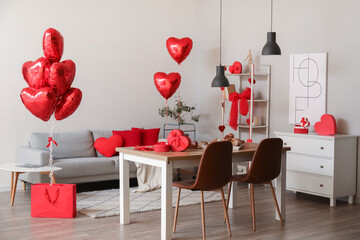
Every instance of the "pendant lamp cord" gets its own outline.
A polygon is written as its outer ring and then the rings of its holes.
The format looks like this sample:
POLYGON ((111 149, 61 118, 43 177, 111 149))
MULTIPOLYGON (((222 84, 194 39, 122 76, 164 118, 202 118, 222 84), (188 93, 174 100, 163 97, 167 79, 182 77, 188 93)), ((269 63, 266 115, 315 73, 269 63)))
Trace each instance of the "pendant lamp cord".
POLYGON ((221 37, 222 35, 222 0, 220 0, 220 67, 221 65, 221 51, 222 41, 221 43, 222 37, 221 37))
POLYGON ((271 0, 271 33, 272 31, 272 26, 273 12, 273 0, 271 0))

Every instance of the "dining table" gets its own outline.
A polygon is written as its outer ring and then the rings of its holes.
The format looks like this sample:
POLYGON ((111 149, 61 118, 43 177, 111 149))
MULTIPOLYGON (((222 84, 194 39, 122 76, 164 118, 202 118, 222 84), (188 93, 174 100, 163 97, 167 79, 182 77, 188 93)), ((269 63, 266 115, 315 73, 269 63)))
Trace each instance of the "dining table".
MULTIPOLYGON (((204 150, 201 148, 188 149, 181 152, 166 152, 144 151, 134 149, 134 147, 119 147, 115 149, 119 154, 119 170, 120 176, 119 180, 120 194, 120 224, 130 224, 130 209, 129 186, 129 162, 140 163, 155 166, 161 168, 161 240, 167 240, 172 239, 173 235, 172 230, 173 221, 172 210, 172 193, 173 171, 175 169, 182 168, 197 167, 203 154, 204 150)), ((279 176, 275 179, 276 195, 278 202, 282 219, 285 220, 286 216, 286 152, 290 150, 290 147, 284 146, 282 151, 281 172, 279 176)), ((238 173, 237 163, 251 161, 253 156, 257 149, 259 143, 245 143, 244 148, 234 147, 232 155, 232 170, 234 175, 238 173)), ((229 199, 229 208, 236 208, 238 203, 237 183, 233 182, 232 190, 229 199)), ((279 220, 279 216, 274 208, 275 214, 275 219, 279 220)))

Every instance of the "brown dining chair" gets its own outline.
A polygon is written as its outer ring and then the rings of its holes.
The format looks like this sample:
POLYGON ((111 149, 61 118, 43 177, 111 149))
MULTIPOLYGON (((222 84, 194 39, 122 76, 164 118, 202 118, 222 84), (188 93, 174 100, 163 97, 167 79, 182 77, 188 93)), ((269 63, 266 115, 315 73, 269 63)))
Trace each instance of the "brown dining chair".
POLYGON ((206 239, 205 228, 205 224, 204 201, 203 191, 207 191, 220 190, 221 194, 223 207, 228 230, 229 236, 231 236, 231 231, 224 197, 223 186, 229 183, 231 179, 232 175, 232 146, 231 142, 222 141, 220 142, 215 142, 208 145, 204 152, 202 156, 198 170, 197 176, 195 180, 179 182, 173 182, 173 186, 178 187, 178 191, 177 200, 174 218, 173 232, 175 232, 177 222, 181 189, 200 190, 201 196, 201 207, 202 221, 203 239, 206 239))
POLYGON ((228 196, 226 207, 228 210, 229 198, 231 191, 232 182, 236 182, 249 183, 250 185, 251 208, 253 225, 253 231, 256 231, 255 212, 254 187, 254 184, 269 184, 270 186, 275 203, 277 212, 279 216, 282 227, 283 223, 273 186, 271 181, 278 177, 280 173, 281 167, 281 157, 282 153, 283 143, 282 139, 278 138, 269 138, 261 141, 253 157, 250 169, 247 174, 239 175, 233 175, 229 185, 228 196))

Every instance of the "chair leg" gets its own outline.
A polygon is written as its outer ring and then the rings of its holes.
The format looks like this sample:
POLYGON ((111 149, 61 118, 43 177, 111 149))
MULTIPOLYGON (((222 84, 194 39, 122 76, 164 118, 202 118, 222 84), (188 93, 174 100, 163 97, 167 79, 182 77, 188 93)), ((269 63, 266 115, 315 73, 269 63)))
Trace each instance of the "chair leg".
POLYGON ((221 192, 222 200, 224 211, 225 218, 227 223, 227 225, 229 236, 231 236, 231 230, 229 220, 228 213, 226 207, 225 201, 223 188, 220 188, 221 192))
POLYGON ((256 227, 255 214, 255 206, 254 191, 254 185, 252 182, 250 185, 251 204, 252 219, 253 223, 253 231, 256 231, 256 227))
POLYGON ((226 203, 226 210, 228 210, 230 196, 232 185, 232 181, 230 181, 228 189, 228 194, 227 198, 228 196, 226 203))
POLYGON ((204 199, 203 192, 201 189, 200 193, 201 191, 201 206, 202 222, 203 238, 203 240, 207 239, 206 238, 205 229, 205 219, 204 204, 204 199))
POLYGON ((271 188, 272 193, 274 201, 275 201, 276 209, 279 216, 282 227, 284 225, 283 222, 282 218, 278 204, 275 193, 273 187, 272 183, 271 182, 270 180, 269 184, 271 188))
POLYGON ((178 188, 177 201, 175 211, 174 220, 173 233, 175 233, 177 221, 178 215, 179 205, 180 197, 181 189, 180 187, 178 188))

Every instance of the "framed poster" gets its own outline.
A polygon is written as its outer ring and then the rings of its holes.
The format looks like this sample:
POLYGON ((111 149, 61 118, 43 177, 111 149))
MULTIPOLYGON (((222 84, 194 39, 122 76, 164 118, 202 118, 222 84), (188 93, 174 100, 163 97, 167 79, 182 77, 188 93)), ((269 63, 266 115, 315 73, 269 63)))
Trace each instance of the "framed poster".
POLYGON ((321 116, 326 113, 326 103, 327 81, 327 53, 313 53, 309 54, 290 54, 290 68, 289 101, 289 124, 299 124, 302 117, 307 117, 311 125, 314 125, 318 120, 319 122, 321 116))

